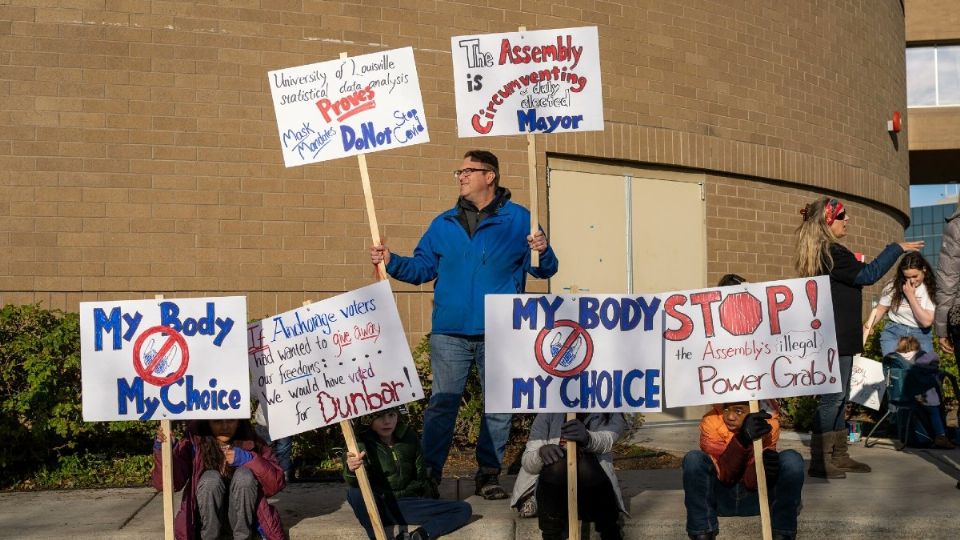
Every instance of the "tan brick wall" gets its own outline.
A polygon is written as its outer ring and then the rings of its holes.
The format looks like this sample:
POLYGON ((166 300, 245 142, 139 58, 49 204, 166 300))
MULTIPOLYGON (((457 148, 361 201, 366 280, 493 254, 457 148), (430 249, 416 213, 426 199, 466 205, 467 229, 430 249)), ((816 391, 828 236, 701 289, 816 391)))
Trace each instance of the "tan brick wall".
MULTIPOLYGON (((204 3, 154 0, 0 1, 0 252, 0 303, 37 301, 71 310, 83 299, 230 294, 248 294, 251 317, 265 315, 370 283, 366 252, 369 234, 355 159, 284 169, 266 77, 268 70, 409 45, 414 48, 433 143, 368 156, 379 221, 391 248, 409 253, 430 218, 453 203, 457 190, 448 173, 471 146, 489 147, 502 157, 506 185, 525 203, 526 145, 523 137, 459 140, 456 134, 449 36, 470 33, 590 25, 599 26, 606 126, 605 132, 538 136, 541 216, 547 216, 544 170, 547 153, 698 169, 773 190, 830 191, 871 202, 863 207, 884 234, 896 235, 896 220, 907 211, 907 156, 884 131, 890 112, 905 109, 902 11, 897 0, 810 3, 712 0, 523 2, 496 0, 478 8, 469 2, 315 2, 293 1, 204 3)), ((397 284, 398 303, 413 341, 429 329, 429 289, 397 284)), ((756 228, 776 227, 762 215, 731 220, 742 248, 756 228)), ((751 259, 746 252, 733 261, 711 246, 711 276, 751 259)))
POLYGON ((960 39, 960 5, 954 0, 904 0, 906 37, 907 41, 913 43, 936 42, 950 42, 960 39))

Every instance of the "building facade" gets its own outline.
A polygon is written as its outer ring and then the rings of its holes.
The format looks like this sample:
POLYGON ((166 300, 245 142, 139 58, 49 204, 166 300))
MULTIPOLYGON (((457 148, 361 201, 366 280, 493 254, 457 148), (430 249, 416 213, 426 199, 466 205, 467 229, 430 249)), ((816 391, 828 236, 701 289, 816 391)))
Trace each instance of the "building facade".
MULTIPOLYGON (((794 234, 802 205, 825 194, 842 198, 851 214, 849 248, 871 255, 902 236, 909 210, 906 135, 919 120, 912 109, 906 131, 892 136, 885 127, 891 112, 906 109, 903 11, 899 0, 857 0, 849 2, 730 2, 725 0, 516 2, 491 0, 481 7, 468 2, 422 0, 233 2, 219 5, 181 1, 99 0, 0 4, 0 252, 0 304, 40 302, 45 306, 74 311, 82 300, 246 294, 250 318, 263 317, 370 283, 369 234, 357 162, 347 159, 288 169, 283 166, 267 77, 269 70, 407 46, 414 49, 432 142, 367 156, 380 232, 393 251, 409 254, 432 217, 456 203, 457 187, 450 174, 468 148, 488 148, 500 155, 504 182, 521 204, 529 204, 527 146, 524 137, 457 138, 449 37, 464 34, 586 26, 599 28, 605 131, 535 136, 539 217, 557 249, 562 271, 550 282, 532 282, 533 291, 653 292, 706 286, 731 271, 756 281, 793 277, 794 234)), ((398 305, 412 344, 430 331, 430 287, 394 283, 398 305)))

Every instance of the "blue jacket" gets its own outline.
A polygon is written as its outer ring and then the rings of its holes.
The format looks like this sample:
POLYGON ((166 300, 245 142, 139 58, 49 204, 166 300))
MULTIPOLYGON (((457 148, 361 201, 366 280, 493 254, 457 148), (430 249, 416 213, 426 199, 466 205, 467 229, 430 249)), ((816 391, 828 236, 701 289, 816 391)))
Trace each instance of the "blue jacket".
POLYGON ((475 336, 484 334, 484 294, 521 294, 525 292, 526 272, 537 278, 546 279, 554 275, 558 268, 558 261, 551 247, 540 255, 540 267, 530 267, 530 250, 526 239, 530 230, 530 212, 525 208, 507 199, 497 213, 482 220, 471 238, 458 220, 457 206, 442 213, 433 220, 417 246, 411 258, 392 254, 386 271, 395 279, 416 285, 435 280, 432 328, 433 333, 475 336))

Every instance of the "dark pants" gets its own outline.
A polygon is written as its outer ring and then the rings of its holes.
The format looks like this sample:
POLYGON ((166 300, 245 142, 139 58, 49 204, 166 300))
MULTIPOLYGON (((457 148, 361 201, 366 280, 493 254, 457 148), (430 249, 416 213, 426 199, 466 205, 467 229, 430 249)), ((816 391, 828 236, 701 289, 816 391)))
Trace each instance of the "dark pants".
MULTIPOLYGON (((747 490, 741 482, 730 486, 720 483, 712 459, 704 452, 695 449, 684 457, 682 467, 687 520, 686 527, 688 534, 695 535, 719 530, 718 516, 755 516, 760 514, 758 492, 747 490)), ((796 534, 799 509, 804 478, 803 458, 795 450, 785 450, 779 453, 779 473, 775 485, 768 491, 771 513, 772 529, 774 533, 792 536, 796 534)))
MULTIPOLYGON (((595 454, 580 451, 578 455, 577 486, 577 500, 579 519, 593 523, 602 540, 618 540, 622 538, 618 520, 620 511, 616 495, 609 478, 602 468, 595 454)), ((539 525, 544 538, 563 538, 568 530, 567 485, 567 475, 566 460, 564 459, 542 469, 539 475, 536 491, 539 525)))
MULTIPOLYGON (((384 526, 419 524, 432 539, 456 530, 466 524, 472 513, 471 505, 463 501, 452 501, 418 497, 405 497, 397 498, 387 497, 377 494, 375 496, 381 520, 384 526)), ((348 488, 347 499, 360 523, 370 539, 376 539, 361 491, 357 488, 348 488)))
POLYGON ((259 484, 251 470, 242 467, 235 470, 232 478, 227 479, 214 470, 206 470, 200 477, 196 491, 196 497, 201 525, 201 540, 213 540, 219 538, 223 522, 227 521, 234 539, 248 539, 256 528, 256 507, 259 490, 259 484))

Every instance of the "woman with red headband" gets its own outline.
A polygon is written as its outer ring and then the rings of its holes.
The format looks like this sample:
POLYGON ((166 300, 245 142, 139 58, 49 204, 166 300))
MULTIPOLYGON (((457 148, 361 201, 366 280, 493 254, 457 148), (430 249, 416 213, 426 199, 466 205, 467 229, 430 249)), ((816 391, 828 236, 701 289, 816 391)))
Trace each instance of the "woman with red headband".
POLYGON ((833 303, 842 391, 838 393, 822 395, 814 417, 812 430, 810 476, 826 478, 844 478, 847 472, 870 472, 870 466, 850 458, 847 447, 847 432, 845 424, 845 409, 848 398, 853 356, 863 351, 862 307, 862 288, 875 283, 891 268, 905 251, 917 251, 923 247, 923 241, 890 243, 869 265, 858 261, 852 252, 838 242, 847 235, 848 215, 842 203, 835 198, 821 198, 807 205, 801 211, 804 220, 797 231, 798 238, 795 265, 800 276, 829 275, 833 303))

